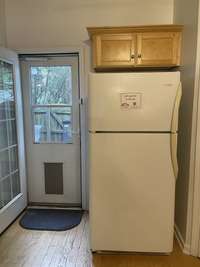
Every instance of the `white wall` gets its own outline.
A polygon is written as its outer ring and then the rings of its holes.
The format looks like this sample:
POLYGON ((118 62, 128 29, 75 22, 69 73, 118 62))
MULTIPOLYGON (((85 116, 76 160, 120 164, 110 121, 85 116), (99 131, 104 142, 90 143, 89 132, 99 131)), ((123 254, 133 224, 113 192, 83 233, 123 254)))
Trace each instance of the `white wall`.
POLYGON ((77 45, 81 44, 88 39, 86 28, 88 26, 103 26, 149 24, 167 24, 173 22, 173 0, 93 0, 16 0, 6 0, 6 14, 7 42, 9 47, 14 48, 23 48, 52 47, 70 45, 77 45))
POLYGON ((5 46, 6 39, 5 36, 5 8, 4 3, 5 5, 5 0, 0 0, 0 46, 5 46))
POLYGON ((179 175, 177 182, 176 193, 176 212, 175 216, 176 224, 185 243, 186 247, 190 245, 189 234, 189 223, 191 212, 189 193, 190 184, 194 174, 194 157, 195 135, 196 127, 195 122, 197 98, 198 90, 195 86, 196 74, 197 34, 198 36, 198 4, 199 0, 194 0, 190 1, 186 0, 174 0, 174 23, 180 24, 184 25, 182 54, 181 63, 181 76, 183 88, 183 94, 180 112, 179 141, 178 151, 179 157, 179 164, 180 168, 179 175))
POLYGON ((85 88, 85 94, 87 99, 87 75, 91 65, 91 56, 89 39, 86 28, 88 26, 117 26, 155 24, 169 24, 173 23, 173 0, 85 0, 6 0, 6 24, 7 46, 12 49, 22 50, 27 49, 33 50, 37 48, 49 48, 73 46, 84 46, 85 88))

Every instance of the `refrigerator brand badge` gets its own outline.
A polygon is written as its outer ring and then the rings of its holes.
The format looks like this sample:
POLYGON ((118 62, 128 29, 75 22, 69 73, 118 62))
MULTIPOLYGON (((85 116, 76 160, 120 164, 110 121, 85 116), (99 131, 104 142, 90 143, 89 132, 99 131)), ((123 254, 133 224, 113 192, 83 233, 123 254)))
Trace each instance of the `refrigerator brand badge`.
POLYGON ((134 109, 136 108, 140 108, 141 106, 141 94, 139 93, 120 93, 120 101, 121 109, 126 110, 134 109))

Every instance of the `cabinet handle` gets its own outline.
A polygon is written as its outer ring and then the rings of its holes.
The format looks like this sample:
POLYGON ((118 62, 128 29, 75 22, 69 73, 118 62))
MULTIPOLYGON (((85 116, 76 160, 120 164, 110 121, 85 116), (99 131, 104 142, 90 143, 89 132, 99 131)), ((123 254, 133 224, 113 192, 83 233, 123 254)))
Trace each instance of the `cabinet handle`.
POLYGON ((140 54, 138 54, 138 58, 142 58, 142 55, 140 54))
POLYGON ((135 57, 135 55, 133 53, 131 56, 131 59, 134 59, 135 57))

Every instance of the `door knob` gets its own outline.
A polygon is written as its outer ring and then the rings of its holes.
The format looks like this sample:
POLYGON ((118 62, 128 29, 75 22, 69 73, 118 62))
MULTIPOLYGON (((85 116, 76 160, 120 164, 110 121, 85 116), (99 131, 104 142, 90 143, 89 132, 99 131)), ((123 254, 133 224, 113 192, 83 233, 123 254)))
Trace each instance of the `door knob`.
POLYGON ((140 54, 138 54, 138 58, 142 58, 142 55, 140 54))
POLYGON ((135 55, 133 53, 131 56, 131 59, 134 59, 135 57, 135 55))

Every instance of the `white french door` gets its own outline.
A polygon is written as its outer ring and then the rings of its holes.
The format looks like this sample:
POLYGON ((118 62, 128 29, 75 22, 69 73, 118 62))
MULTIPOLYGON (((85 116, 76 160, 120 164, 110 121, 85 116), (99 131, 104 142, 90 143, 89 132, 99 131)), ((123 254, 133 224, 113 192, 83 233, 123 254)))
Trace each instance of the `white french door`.
POLYGON ((21 55, 22 84, 25 114, 25 135, 27 155, 28 183, 28 194, 29 202, 33 204, 58 204, 70 206, 81 206, 81 188, 80 165, 80 136, 79 107, 80 103, 79 98, 78 54, 61 56, 55 55, 31 56, 21 55))
POLYGON ((20 83, 20 79, 18 58, 17 54, 4 48, 0 48, 0 233, 12 222, 27 205, 26 179, 25 164, 24 135, 23 122, 23 116, 22 101, 20 83))

